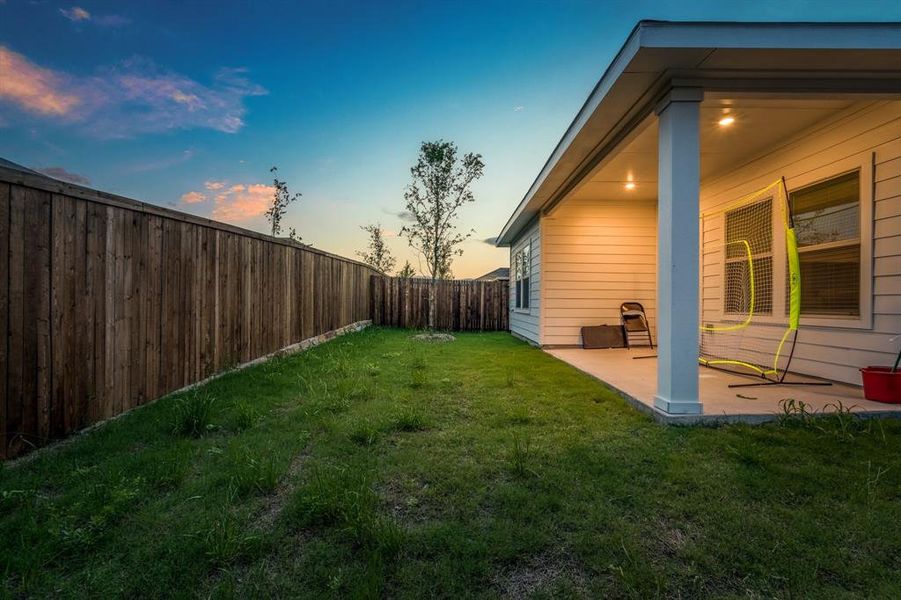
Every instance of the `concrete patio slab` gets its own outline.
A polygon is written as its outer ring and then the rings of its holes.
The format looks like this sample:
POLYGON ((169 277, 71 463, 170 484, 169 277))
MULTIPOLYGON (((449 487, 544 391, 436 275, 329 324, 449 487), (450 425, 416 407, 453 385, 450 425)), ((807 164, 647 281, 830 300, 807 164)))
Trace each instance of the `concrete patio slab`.
MULTIPOLYGON (((729 384, 742 383, 754 383, 754 379, 699 366, 699 384, 703 415, 670 415, 654 407, 654 397, 657 387, 656 360, 649 348, 587 350, 579 348, 545 348, 546 352, 605 383, 617 391, 636 408, 654 416, 659 421, 671 424, 738 422, 758 423, 776 419, 781 411, 780 401, 791 398, 808 404, 810 412, 829 412, 841 405, 864 417, 888 417, 901 418, 901 404, 886 404, 866 400, 860 387, 835 382, 830 386, 814 386, 780 385, 742 388, 728 388, 729 384)), ((821 380, 798 375, 790 375, 786 380, 816 382, 821 380)))

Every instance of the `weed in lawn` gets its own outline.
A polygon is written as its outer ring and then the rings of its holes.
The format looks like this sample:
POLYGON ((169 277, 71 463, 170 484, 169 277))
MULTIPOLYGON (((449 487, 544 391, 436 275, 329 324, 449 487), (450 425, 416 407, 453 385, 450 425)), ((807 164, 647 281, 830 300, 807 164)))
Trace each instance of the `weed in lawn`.
POLYGON ((808 425, 813 416, 810 411, 807 403, 790 398, 792 399, 784 399, 779 402, 781 412, 779 414, 779 422, 781 426, 802 425, 808 425))
POLYGON ((377 365, 373 363, 370 363, 365 366, 365 371, 368 376, 373 377, 377 377, 381 372, 381 368, 377 365))
POLYGON ((351 365, 346 352, 342 347, 338 346, 326 345, 323 353, 326 360, 324 370, 326 374, 338 378, 342 378, 351 373, 351 365))
POLYGON ((514 387, 517 382, 517 372, 515 368, 506 369, 505 376, 506 387, 514 387))
POLYGON ((200 437, 213 428, 212 418, 214 405, 216 401, 215 397, 204 388, 198 388, 183 396, 176 399, 174 403, 172 432, 177 435, 196 438, 200 437))
POLYGON ((235 559, 241 551, 242 541, 238 525, 227 507, 214 519, 205 535, 205 552, 212 566, 222 566, 226 565, 235 559))
POLYGON ((507 422, 508 425, 513 425, 517 426, 522 425, 527 425, 533 422, 532 416, 529 413, 529 411, 522 407, 516 407, 508 417, 507 422))
POLYGON ((368 477, 364 472, 343 467, 314 467, 312 471, 312 478, 296 495, 287 512, 288 517, 301 527, 320 526, 336 526, 350 535, 356 543, 383 558, 395 557, 403 545, 404 532, 395 521, 377 512, 378 498, 368 477))
POLYGON ((414 389, 420 389, 426 386, 428 380, 426 374, 424 370, 413 370, 410 374, 410 379, 409 386, 414 389))
POLYGON ((875 425, 871 422, 865 423, 857 413, 853 412, 854 406, 849 406, 839 401, 825 405, 823 411, 818 413, 811 412, 810 406, 802 401, 796 401, 792 399, 785 399, 780 402, 781 411, 779 415, 779 423, 783 426, 792 426, 809 429, 832 435, 841 441, 850 441, 860 434, 873 434, 880 433, 883 440, 885 439, 881 422, 875 425))
POLYGON ((233 469, 232 483, 237 494, 242 496, 252 493, 268 494, 274 491, 278 485, 284 470, 275 453, 271 449, 261 454, 253 454, 250 450, 246 450, 236 460, 233 469))
POLYGON ((427 369, 427 364, 424 355, 421 351, 418 351, 413 354, 412 358, 409 363, 410 369, 419 371, 427 369))
POLYGON ((648 573, 648 565, 634 557, 629 551, 626 546, 625 540, 621 539, 620 546, 624 556, 624 560, 619 560, 619 564, 612 564, 608 567, 617 579, 629 597, 643 598, 658 597, 664 596, 663 591, 665 582, 659 573, 648 573))
POLYGON ((399 413, 394 417, 389 427, 395 431, 409 432, 422 431, 428 429, 425 418, 420 410, 415 407, 407 406, 399 413))
POLYGON ((867 461, 867 476, 865 485, 867 505, 870 509, 876 501, 880 485, 881 480, 889 470, 887 467, 876 466, 875 471, 871 461, 867 461))
POLYGON ((353 428, 349 434, 349 439, 360 446, 371 446, 376 443, 379 433, 378 427, 369 419, 364 419, 353 428))
POLYGON ((174 489, 182 482, 190 467, 191 452, 190 447, 182 443, 171 444, 166 448, 144 454, 138 454, 134 459, 133 468, 143 473, 147 483, 158 491, 163 492, 174 489))
POLYGON ((372 399, 376 396, 373 385, 370 381, 365 380, 360 376, 344 379, 345 385, 345 394, 348 401, 352 403, 368 401, 372 399))
POLYGON ((347 410, 351 405, 351 396, 343 386, 336 386, 333 390, 327 384, 323 383, 323 392, 319 394, 316 403, 328 412, 332 414, 338 414, 347 410))
POLYGON ((375 552, 383 559, 393 559, 399 554, 403 547, 405 538, 405 533, 395 520, 386 516, 370 513, 366 515, 365 526, 359 539, 365 542, 371 550, 375 552))
POLYGON ((251 543, 257 540, 257 535, 246 533, 231 509, 240 495, 240 490, 232 483, 226 488, 221 507, 218 513, 213 519, 203 537, 205 553, 211 566, 222 568, 233 562, 247 552, 251 543))
POLYGON ((234 414, 233 419, 233 428, 237 431, 242 431, 254 427, 260 420, 262 415, 258 407, 252 401, 243 398, 239 398, 234 402, 233 407, 234 414))
POLYGON ((361 471, 344 467, 328 467, 316 466, 311 469, 312 473, 311 479, 296 495, 289 514, 293 514, 301 527, 337 525, 360 531, 361 516, 374 510, 375 496, 371 489, 368 477, 361 471))
POLYGON ((523 477, 530 475, 538 475, 531 466, 534 461, 534 453, 532 448, 531 439, 527 436, 514 432, 512 435, 512 444, 509 458, 513 472, 518 476, 523 477))
POLYGON ((304 394, 309 394, 314 391, 313 380, 309 377, 302 375, 298 375, 296 379, 299 385, 299 390, 304 394))
POLYGON ((861 428, 859 419, 852 411, 853 406, 845 406, 840 400, 836 403, 827 404, 824 408, 824 415, 821 421, 820 429, 825 432, 831 432, 838 438, 844 440, 851 440, 854 436, 861 428))
POLYGON ((279 354, 266 361, 262 364, 261 372, 266 378, 271 379, 275 378, 286 372, 286 356, 283 354, 279 354))
POLYGON ((129 512, 141 496, 145 481, 139 477, 119 477, 104 484, 98 485, 88 492, 82 502, 69 506, 49 504, 49 531, 56 539, 62 554, 77 554, 92 546, 121 518, 129 512))
POLYGON ((285 513, 301 527, 307 527, 315 525, 331 525, 341 520, 343 498, 348 487, 351 478, 344 469, 337 468, 327 469, 320 466, 312 466, 310 480, 296 494, 285 513))
POLYGON ((885 430, 883 424, 883 419, 869 419, 867 422, 866 430, 868 434, 873 435, 877 435, 878 430, 878 436, 884 445, 887 440, 885 430))

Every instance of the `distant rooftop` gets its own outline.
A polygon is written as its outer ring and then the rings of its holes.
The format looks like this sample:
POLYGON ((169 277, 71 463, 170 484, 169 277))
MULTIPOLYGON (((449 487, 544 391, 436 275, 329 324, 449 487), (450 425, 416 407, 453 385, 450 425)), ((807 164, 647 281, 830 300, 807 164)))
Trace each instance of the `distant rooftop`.
POLYGON ((492 281, 496 280, 509 279, 509 267, 500 267, 479 277, 475 278, 477 280, 492 281))

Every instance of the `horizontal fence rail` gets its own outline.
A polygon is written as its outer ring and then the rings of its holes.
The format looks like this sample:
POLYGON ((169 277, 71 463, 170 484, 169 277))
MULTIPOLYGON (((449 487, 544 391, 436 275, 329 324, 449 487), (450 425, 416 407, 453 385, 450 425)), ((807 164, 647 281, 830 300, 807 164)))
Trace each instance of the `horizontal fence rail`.
POLYGON ((220 372, 312 337, 370 318, 371 278, 377 271, 363 264, 283 240, 30 174, 0 167, 0 341, 0 458, 12 457, 220 372))
MULTIPOLYGON (((509 329, 508 317, 509 285, 508 281, 441 280, 436 282, 437 311, 436 328, 440 330, 459 331, 505 331, 509 329)), ((431 284, 429 280, 389 277, 373 274, 371 287, 372 299, 372 319, 374 324, 395 327, 426 328, 429 321, 429 289, 431 284)))

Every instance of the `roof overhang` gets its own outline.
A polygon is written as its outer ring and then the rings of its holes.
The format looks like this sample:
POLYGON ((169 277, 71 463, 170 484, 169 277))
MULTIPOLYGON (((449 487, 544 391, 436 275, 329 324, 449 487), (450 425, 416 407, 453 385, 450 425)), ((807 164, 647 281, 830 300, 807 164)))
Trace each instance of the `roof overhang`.
POLYGON ((898 97, 901 93, 901 23, 747 23, 642 21, 636 26, 584 104, 497 238, 496 246, 509 246, 542 209, 558 202, 618 146, 652 113, 656 103, 674 87, 693 87, 704 91, 812 96, 859 95, 898 97))

